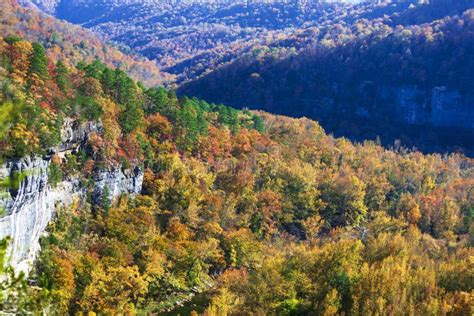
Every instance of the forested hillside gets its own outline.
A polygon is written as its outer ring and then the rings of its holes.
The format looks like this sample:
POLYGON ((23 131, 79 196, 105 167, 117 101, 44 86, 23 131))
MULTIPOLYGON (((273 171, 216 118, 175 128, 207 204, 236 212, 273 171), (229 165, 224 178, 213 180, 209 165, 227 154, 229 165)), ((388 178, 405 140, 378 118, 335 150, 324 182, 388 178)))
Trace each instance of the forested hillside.
MULTIPOLYGON (((14 278, 1 280, 0 310, 20 314, 31 312, 56 315, 83 313, 112 314, 160 314, 205 315, 277 314, 285 315, 352 314, 436 314, 471 315, 473 297, 474 161, 461 155, 425 155, 402 148, 387 150, 372 142, 354 144, 346 139, 328 136, 317 123, 308 119, 295 119, 258 112, 242 111, 176 95, 162 88, 147 88, 128 77, 124 71, 109 68, 99 61, 68 68, 66 60, 48 58, 43 45, 13 36, 0 38, 0 151, 4 160, 32 154, 47 156, 57 143, 62 120, 66 118, 81 122, 98 122, 102 127, 80 148, 63 157, 51 156, 50 186, 69 178, 79 179, 85 189, 90 188, 93 171, 101 168, 139 166, 145 170, 143 189, 139 196, 79 200, 69 207, 59 209, 42 242, 40 257, 27 282, 14 278)), ((2 182, 2 188, 12 189, 10 180, 23 181, 19 176, 2 182)))
POLYGON ((473 70, 473 4, 471 0, 428 0, 338 1, 227 1, 186 1, 136 0, 124 2, 111 1, 65 0, 58 1, 24 0, 24 4, 34 5, 53 15, 90 28, 109 39, 129 46, 155 61, 166 71, 174 75, 165 81, 170 88, 178 87, 178 94, 196 96, 205 100, 245 108, 257 109, 297 117, 305 116, 319 121, 328 132, 356 141, 377 140, 386 147, 402 145, 428 152, 460 152, 472 156, 474 148, 473 70))
MULTIPOLYGON (((275 41, 285 38, 299 29, 304 29, 308 27, 332 24, 341 21, 349 21, 371 14, 375 17, 383 16, 385 10, 374 3, 366 3, 355 6, 337 1, 332 2, 316 0, 304 1, 237 1, 223 0, 191 1, 136 0, 124 2, 118 1, 61 0, 61 1, 25 0, 21 2, 35 5, 46 12, 60 18, 93 29, 108 39, 127 45, 151 59, 156 60, 163 69, 177 76, 176 82, 181 83, 198 77, 236 58, 256 45, 268 45, 275 41)), ((387 10, 395 11, 408 8, 408 3, 400 3, 387 10)))
POLYGON ((41 9, 59 18, 93 29, 111 40, 128 45, 148 57, 156 60, 163 69, 177 75, 177 83, 195 78, 227 61, 232 60, 255 44, 269 43, 285 35, 285 29, 295 28, 308 21, 324 19, 341 5, 329 4, 322 4, 317 1, 310 1, 306 4, 297 2, 237 1, 180 1, 176 2, 164 1, 145 1, 141 0, 124 2, 118 1, 77 1, 66 0, 53 2, 31 1, 41 9))
POLYGON ((313 27, 324 28, 340 24, 348 26, 359 20, 383 20, 387 15, 391 17, 390 26, 422 24, 460 13, 473 6, 471 0, 419 0, 329 1, 325 0, 291 1, 274 0, 270 1, 255 0, 251 1, 210 0, 202 1, 132 0, 126 1, 102 0, 98 1, 86 0, 57 0, 53 1, 33 0, 20 0, 23 4, 36 7, 56 17, 90 28, 108 39, 129 46, 151 59, 157 61, 161 68, 175 75, 175 82, 179 84, 199 77, 223 65, 236 59, 256 46, 268 46, 313 27), (428 3, 431 10, 424 9, 428 3))
POLYGON ((474 70, 474 12, 470 1, 434 1, 429 5, 419 6, 381 18, 371 19, 360 19, 350 23, 340 22, 323 27, 311 28, 268 46, 259 48, 195 81, 186 84, 178 89, 179 93, 197 96, 213 102, 222 102, 234 106, 256 108, 292 116, 306 116, 318 119, 328 131, 357 140, 381 138, 383 144, 390 146, 397 139, 407 146, 415 146, 427 151, 463 150, 472 155, 474 144, 473 74, 474 70), (410 24, 427 21, 433 21, 425 24, 410 24), (448 17, 442 14, 455 14, 448 17))
POLYGON ((121 49, 104 43, 104 41, 92 32, 69 23, 63 22, 32 9, 25 8, 19 5, 17 0, 2 0, 0 4, 0 35, 4 37, 11 35, 20 35, 32 41, 38 41, 44 45, 49 56, 53 59, 63 59, 70 67, 79 62, 90 63, 97 59, 112 67, 119 67, 138 80, 149 86, 161 84, 173 77, 161 72, 155 63, 141 56, 132 53, 126 48, 121 49))

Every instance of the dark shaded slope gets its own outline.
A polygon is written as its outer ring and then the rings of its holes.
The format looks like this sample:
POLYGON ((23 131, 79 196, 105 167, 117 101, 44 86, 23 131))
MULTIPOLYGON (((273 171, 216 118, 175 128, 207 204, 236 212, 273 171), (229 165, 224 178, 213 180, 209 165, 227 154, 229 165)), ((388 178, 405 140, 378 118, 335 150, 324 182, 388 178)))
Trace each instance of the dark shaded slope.
POLYGON ((289 47, 302 46, 302 53, 295 53, 288 49, 276 46, 269 50, 248 55, 239 60, 179 89, 180 94, 195 95, 210 101, 265 110, 292 116, 307 116, 318 119, 328 131, 358 139, 381 137, 384 142, 390 144, 396 139, 401 139, 403 144, 427 150, 452 150, 460 146, 471 152, 474 147, 473 132, 474 128, 474 33, 472 11, 468 11, 461 17, 447 18, 429 25, 391 28, 376 22, 360 26, 366 33, 369 28, 369 35, 361 35, 356 24, 350 29, 341 27, 336 35, 332 29, 330 40, 325 33, 308 34, 280 44, 289 47))

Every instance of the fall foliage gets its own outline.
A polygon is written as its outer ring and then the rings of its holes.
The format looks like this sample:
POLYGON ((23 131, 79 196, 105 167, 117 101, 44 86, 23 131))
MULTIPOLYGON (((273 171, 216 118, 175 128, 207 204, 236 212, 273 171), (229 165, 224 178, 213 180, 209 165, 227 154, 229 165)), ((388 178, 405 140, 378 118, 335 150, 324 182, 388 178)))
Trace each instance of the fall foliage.
POLYGON ((161 313, 217 315, 316 315, 439 314, 472 315, 473 277, 474 162, 461 155, 427 155, 404 149, 388 150, 373 142, 355 143, 329 135, 314 121, 239 110, 186 97, 181 98, 162 88, 146 88, 118 69, 111 69, 99 61, 68 67, 56 60, 48 59, 45 73, 43 51, 38 45, 19 38, 0 39, 2 94, 0 100, 0 150, 3 160, 29 155, 47 155, 48 149, 59 144, 62 122, 66 119, 80 123, 95 122, 101 126, 78 151, 70 154, 65 162, 52 156, 51 174, 55 183, 61 177, 77 177, 87 192, 93 171, 113 166, 127 168, 139 165, 145 172, 143 190, 138 196, 123 196, 114 201, 88 199, 59 210, 42 242, 42 251, 30 278, 35 284, 4 285, 21 293, 21 297, 6 296, 4 306, 16 300, 23 311, 61 315, 86 313, 109 314, 156 314, 161 313))

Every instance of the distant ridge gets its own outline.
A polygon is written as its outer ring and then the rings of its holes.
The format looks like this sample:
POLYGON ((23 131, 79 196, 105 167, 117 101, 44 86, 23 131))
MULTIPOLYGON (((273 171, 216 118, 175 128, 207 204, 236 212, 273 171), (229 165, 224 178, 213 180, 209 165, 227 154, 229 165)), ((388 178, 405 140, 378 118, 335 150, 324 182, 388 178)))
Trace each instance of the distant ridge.
MULTIPOLYGON (((134 78, 141 81, 145 84, 151 86, 163 83, 172 78, 167 74, 161 72, 156 63, 136 54, 130 52, 111 45, 91 31, 44 14, 33 8, 34 6, 23 1, 21 2, 25 7, 15 0, 5 0, 0 3, 0 32, 1 36, 14 35, 20 35, 31 41, 39 41, 46 47, 49 55, 55 59, 62 58, 72 63, 84 62, 88 63, 98 59, 113 67, 120 67, 126 71, 134 78)), ((41 2, 45 6, 52 7, 55 1, 41 2)))

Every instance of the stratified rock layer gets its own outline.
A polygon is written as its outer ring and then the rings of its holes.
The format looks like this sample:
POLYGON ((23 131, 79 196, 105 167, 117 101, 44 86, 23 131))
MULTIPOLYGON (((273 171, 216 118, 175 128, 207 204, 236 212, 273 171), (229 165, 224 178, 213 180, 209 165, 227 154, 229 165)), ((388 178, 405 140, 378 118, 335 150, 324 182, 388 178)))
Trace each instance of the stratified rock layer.
MULTIPOLYGON (((9 179, 9 185, 0 190, 0 208, 3 214, 0 220, 0 239, 10 237, 11 243, 9 250, 9 262, 17 272, 28 272, 40 248, 39 239, 46 229, 48 224, 52 219, 56 208, 61 205, 66 206, 72 203, 76 199, 81 199, 85 197, 85 191, 78 179, 68 179, 59 183, 53 188, 48 182, 50 159, 38 157, 27 157, 21 159, 10 161, 0 167, 0 180, 9 179)), ((130 170, 123 170, 119 168, 113 168, 97 172, 94 178, 95 187, 93 197, 97 201, 104 193, 105 186, 109 188, 110 200, 123 194, 137 194, 142 190, 143 172, 138 166, 130 170)), ((66 122, 63 131, 63 142, 54 152, 62 154, 68 154, 80 147, 87 138, 90 132, 100 130, 99 126, 91 124, 76 126, 71 122, 66 122)))

